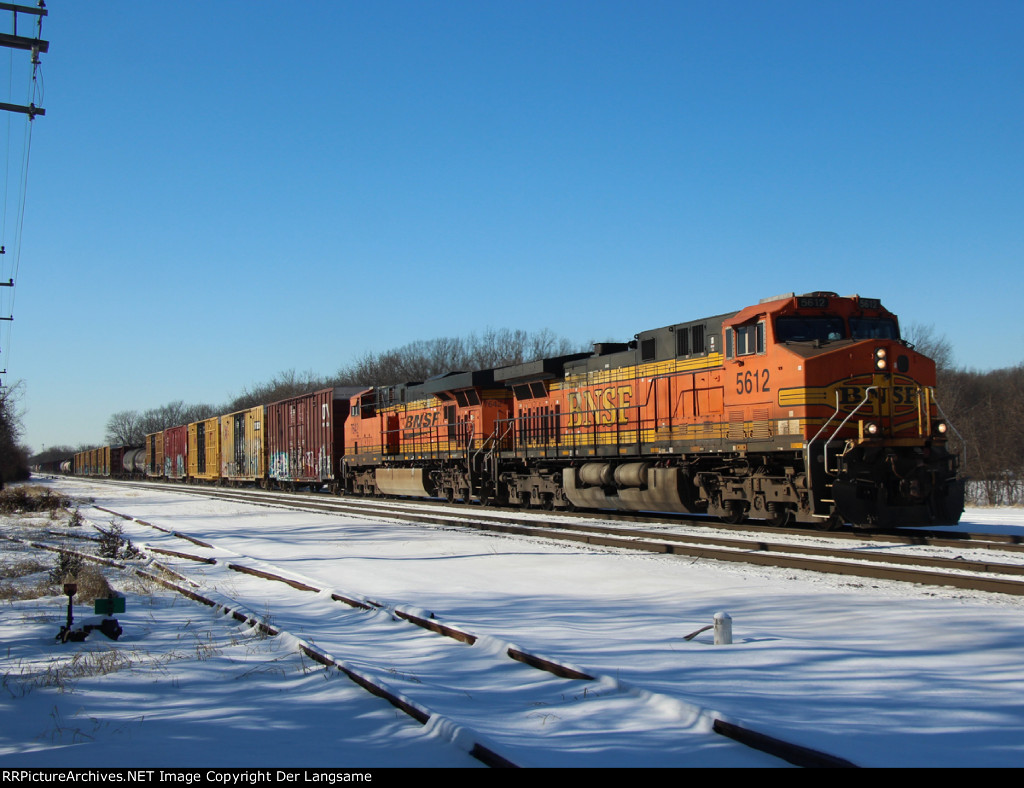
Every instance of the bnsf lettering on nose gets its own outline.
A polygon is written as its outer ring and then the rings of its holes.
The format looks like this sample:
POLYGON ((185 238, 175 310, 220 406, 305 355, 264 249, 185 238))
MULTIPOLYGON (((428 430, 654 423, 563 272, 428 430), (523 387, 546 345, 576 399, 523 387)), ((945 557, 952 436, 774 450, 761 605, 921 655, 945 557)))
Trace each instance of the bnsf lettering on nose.
MULTIPOLYGON (((866 387, 860 386, 842 386, 838 388, 841 405, 856 405, 864 400, 866 387)), ((910 404, 916 401, 917 391, 916 386, 893 386, 891 390, 894 404, 910 404)), ((874 389, 871 394, 882 404, 888 403, 889 389, 874 389)))
POLYGON ((568 394, 567 403, 569 414, 569 427, 576 427, 618 423, 622 424, 628 421, 626 410, 631 405, 632 395, 632 386, 619 386, 580 392, 572 392, 568 394))

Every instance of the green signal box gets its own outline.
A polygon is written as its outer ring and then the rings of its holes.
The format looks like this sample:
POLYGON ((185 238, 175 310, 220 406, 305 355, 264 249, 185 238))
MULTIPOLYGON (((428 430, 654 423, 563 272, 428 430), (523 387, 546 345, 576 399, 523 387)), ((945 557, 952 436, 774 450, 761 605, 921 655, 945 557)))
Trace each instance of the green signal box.
POLYGON ((125 598, 121 596, 99 599, 94 600, 94 614, 99 615, 112 615, 125 612, 125 598))

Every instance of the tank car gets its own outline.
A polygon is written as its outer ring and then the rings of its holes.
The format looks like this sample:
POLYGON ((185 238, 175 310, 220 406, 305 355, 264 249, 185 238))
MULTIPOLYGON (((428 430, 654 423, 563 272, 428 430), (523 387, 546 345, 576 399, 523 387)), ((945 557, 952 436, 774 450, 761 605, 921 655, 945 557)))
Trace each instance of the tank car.
POLYGON ((710 513, 733 523, 754 515, 781 526, 793 520, 828 528, 846 522, 862 526, 939 525, 956 523, 963 509, 964 485, 935 396, 935 364, 901 339, 897 318, 876 299, 819 292, 770 298, 739 311, 641 332, 630 342, 596 344, 594 352, 492 370, 456 374, 423 383, 367 390, 352 399, 345 459, 345 488, 352 493, 406 495, 569 508, 710 513))

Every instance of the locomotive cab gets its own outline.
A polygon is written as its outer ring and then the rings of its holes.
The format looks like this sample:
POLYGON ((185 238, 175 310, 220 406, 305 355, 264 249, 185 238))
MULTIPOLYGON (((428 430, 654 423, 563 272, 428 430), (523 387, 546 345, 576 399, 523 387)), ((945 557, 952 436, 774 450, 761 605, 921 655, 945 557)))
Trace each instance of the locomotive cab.
POLYGON ((947 424, 941 417, 935 397, 935 364, 901 340, 897 318, 875 299, 821 292, 775 299, 739 313, 725 325, 726 365, 736 383, 726 407, 735 416, 756 399, 778 439, 790 437, 788 448, 801 451, 807 495, 796 509, 799 519, 835 524, 848 521, 857 525, 939 525, 956 523, 963 508, 964 484, 957 471, 956 457, 947 450, 947 424))

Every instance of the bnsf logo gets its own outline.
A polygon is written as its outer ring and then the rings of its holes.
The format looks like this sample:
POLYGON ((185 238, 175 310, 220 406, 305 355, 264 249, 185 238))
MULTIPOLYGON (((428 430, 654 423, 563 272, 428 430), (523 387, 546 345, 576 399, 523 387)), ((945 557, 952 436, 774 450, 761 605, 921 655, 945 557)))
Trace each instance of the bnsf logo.
POLYGON ((427 428, 435 426, 440 422, 439 413, 437 411, 421 413, 405 416, 404 429, 418 429, 427 428))
POLYGON ((632 386, 619 386, 580 392, 570 392, 567 397, 569 416, 568 427, 589 426, 599 424, 627 423, 628 419, 625 411, 631 404, 633 393, 632 386))
MULTIPOLYGON (((841 406, 856 406, 864 400, 867 386, 839 386, 835 389, 839 395, 839 402, 841 406)), ((912 405, 917 403, 917 386, 898 385, 891 388, 892 400, 894 405, 912 405)), ((882 404, 887 404, 889 397, 890 389, 882 388, 872 390, 873 399, 882 404)))

